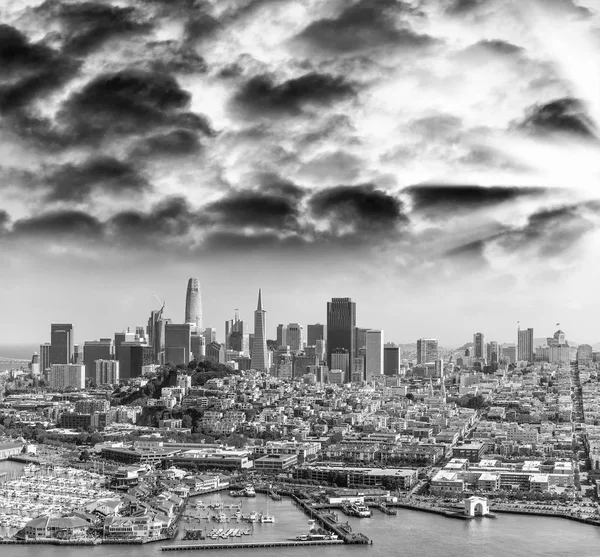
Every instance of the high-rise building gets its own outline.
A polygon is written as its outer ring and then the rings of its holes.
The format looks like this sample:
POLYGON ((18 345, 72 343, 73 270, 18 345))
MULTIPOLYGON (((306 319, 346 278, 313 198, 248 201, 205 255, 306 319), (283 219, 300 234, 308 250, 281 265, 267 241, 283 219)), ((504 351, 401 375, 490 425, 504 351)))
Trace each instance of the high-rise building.
POLYGON ((208 327, 204 329, 203 334, 205 341, 205 345, 207 346, 211 343, 217 341, 216 328, 215 328, 208 327))
POLYGON ((350 354, 348 350, 344 348, 337 348, 332 351, 331 356, 331 364, 330 369, 341 370, 343 375, 343 382, 345 383, 350 381, 350 354))
POLYGON ((389 376, 395 376, 399 375, 400 371, 400 364, 401 356, 400 347, 399 347, 392 343, 386 343, 384 346, 384 360, 383 371, 384 375, 389 376))
POLYGON ((110 361, 113 357, 113 343, 111 338, 103 338, 98 341, 85 341, 84 346, 84 361, 86 372, 86 379, 95 379, 96 373, 96 369, 95 360, 103 360, 110 361))
POLYGON ((439 359, 435 361, 434 376, 437 378, 443 379, 444 377, 444 363, 443 359, 439 359))
POLYGON ((68 364, 73 362, 74 350, 74 329, 72 324, 51 324, 51 333, 50 364, 68 364))
POLYGON ((277 347, 283 346, 287 346, 287 337, 286 339, 287 332, 287 328, 283 324, 279 324, 277 327, 277 332, 276 341, 277 347))
POLYGON ((175 364, 188 364, 190 360, 191 348, 191 333, 194 325, 190 323, 178 324, 169 323, 165 327, 165 355, 166 361, 175 364))
POLYGON ((225 350, 224 346, 219 343, 215 341, 207 345, 205 349, 205 359, 212 361, 216 363, 224 364, 226 359, 225 356, 225 350))
POLYGON ((534 333, 533 328, 523 329, 522 331, 519 327, 518 332, 517 356, 518 361, 534 362, 534 333))
POLYGON ((185 317, 185 323, 193 325, 193 331, 201 331, 203 326, 202 313, 201 294, 199 280, 196 278, 190 278, 188 282, 186 294, 185 317))
POLYGON ((98 359, 94 361, 95 369, 95 379, 96 385, 113 385, 118 384, 120 379, 119 368, 119 362, 116 360, 106 360, 98 359))
POLYGON ((134 341, 132 342, 123 342, 120 347, 119 356, 119 374, 121 380, 125 380, 135 378, 142 376, 144 366, 152 366, 154 359, 154 355, 152 347, 134 341))
POLYGON ((292 359, 293 363, 293 378, 302 377, 306 372, 309 366, 319 365, 319 358, 315 355, 311 355, 303 353, 293 355, 292 359))
POLYGON ((31 372, 33 377, 40 377, 40 359, 39 354, 35 353, 34 353, 32 357, 31 364, 31 372))
POLYGON ((358 356, 358 351, 361 349, 366 349, 366 334, 369 329, 367 328, 360 328, 356 327, 355 330, 355 357, 358 356))
POLYGON ((352 371, 351 376, 351 383, 360 383, 365 381, 365 360, 364 356, 359 356, 354 358, 352 371))
POLYGON ((580 344, 577 349, 577 363, 586 365, 591 363, 593 360, 593 350, 591 345, 587 344, 580 344))
POLYGON ((435 361, 439 359, 438 340, 429 338, 422 338, 417 340, 417 364, 435 363, 435 361))
POLYGON ((307 346, 316 346, 317 340, 324 340, 324 325, 318 323, 316 324, 311 324, 307 325, 307 346))
POLYGON ((238 310, 236 308, 234 319, 226 321, 225 326, 225 347, 226 351, 231 350, 248 355, 249 353, 249 341, 248 326, 240 319, 238 310))
POLYGON ((474 351, 474 355, 473 353, 474 358, 485 358, 486 354, 485 353, 485 342, 483 333, 476 333, 473 335, 474 351))
POLYGON ((289 323, 286 329, 286 336, 287 344, 292 352, 300 352, 303 348, 303 327, 297 323, 289 323))
POLYGON ((266 336, 266 312, 263 307, 261 290, 259 288, 257 309, 255 312, 254 335, 251 359, 251 367, 256 370, 263 371, 268 371, 269 367, 269 357, 267 349, 266 336))
POLYGON ((327 355, 326 346, 326 341, 324 340, 316 340, 315 352, 318 357, 320 362, 325 362, 326 360, 327 355))
POLYGON ((74 344, 73 347, 73 356, 71 364, 72 363, 79 364, 83 363, 83 347, 82 347, 78 344, 74 344))
POLYGON ((165 328, 166 324, 171 322, 170 318, 166 320, 163 316, 165 304, 163 304, 160 310, 152 310, 148 321, 147 330, 147 344, 153 348, 154 356, 154 363, 158 363, 161 362, 161 355, 164 351, 165 343, 165 328))
POLYGON ((499 362, 500 356, 500 352, 499 343, 496 341, 490 341, 486 346, 486 352, 487 350, 486 359, 489 364, 494 364, 499 362))
POLYGON ((64 390, 68 388, 72 389, 81 390, 85 388, 85 366, 82 364, 52 364, 50 375, 50 388, 57 390, 64 390))
POLYGON ((502 358, 509 361, 507 363, 515 363, 517 360, 517 347, 514 345, 510 345, 508 346, 504 346, 501 348, 502 358))
POLYGON ((51 365, 50 361, 51 343, 45 343, 40 345, 40 353, 39 351, 40 359, 40 370, 42 374, 47 370, 49 370, 51 365))
POLYGON ((343 348, 347 350, 351 358, 355 353, 356 304, 349 298, 333 298, 332 301, 327 303, 327 347, 328 361, 331 370, 331 355, 335 349, 343 348))
MULTIPOLYGON (((123 343, 133 343, 138 342, 136 339, 136 335, 128 331, 126 332, 116 332, 114 335, 114 355, 115 359, 120 360, 120 348, 123 343)), ((121 369, 121 373, 123 374, 123 369, 121 369)))
POLYGON ((384 357, 384 334, 383 330, 369 329, 366 334, 366 380, 371 381, 383 375, 384 357))

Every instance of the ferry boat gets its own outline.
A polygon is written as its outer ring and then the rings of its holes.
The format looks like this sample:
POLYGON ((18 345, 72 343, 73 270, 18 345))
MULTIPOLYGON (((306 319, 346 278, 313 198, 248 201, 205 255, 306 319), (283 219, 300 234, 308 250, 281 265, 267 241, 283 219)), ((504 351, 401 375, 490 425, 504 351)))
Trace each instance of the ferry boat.
POLYGON ((361 517, 371 517, 372 514, 370 509, 366 506, 358 503, 353 503, 349 508, 351 512, 354 516, 361 517))

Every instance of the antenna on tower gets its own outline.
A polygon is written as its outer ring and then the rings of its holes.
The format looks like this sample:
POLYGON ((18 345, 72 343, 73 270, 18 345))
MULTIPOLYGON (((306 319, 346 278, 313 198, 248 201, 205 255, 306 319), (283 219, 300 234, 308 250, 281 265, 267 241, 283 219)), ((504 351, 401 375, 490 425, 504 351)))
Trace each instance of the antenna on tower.
POLYGON ((235 310, 235 321, 238 322, 239 320, 239 310, 237 307, 235 310))

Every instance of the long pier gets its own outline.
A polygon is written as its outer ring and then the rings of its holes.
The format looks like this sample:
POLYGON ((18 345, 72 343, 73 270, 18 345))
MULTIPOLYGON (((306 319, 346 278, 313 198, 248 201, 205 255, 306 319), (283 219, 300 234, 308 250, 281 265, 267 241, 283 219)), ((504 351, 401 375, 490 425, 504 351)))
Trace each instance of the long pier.
POLYGON ((343 545, 345 541, 339 540, 325 540, 303 541, 284 541, 236 543, 206 544, 175 545, 161 546, 161 551, 196 550, 227 549, 245 549, 260 548, 283 547, 308 546, 325 545, 343 545))

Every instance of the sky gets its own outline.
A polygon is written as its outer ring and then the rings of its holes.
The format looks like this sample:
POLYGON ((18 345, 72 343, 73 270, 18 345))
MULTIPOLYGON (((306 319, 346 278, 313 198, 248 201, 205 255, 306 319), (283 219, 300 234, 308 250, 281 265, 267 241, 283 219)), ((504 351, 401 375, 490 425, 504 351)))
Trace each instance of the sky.
POLYGON ((462 345, 480 330, 491 340, 515 343, 517 322, 541 337, 553 334, 557 322, 573 341, 597 343, 600 229, 599 156, 600 91, 600 1, 594 0, 181 0, 1 0, 0 5, 0 312, 0 337, 3 343, 49 342, 50 322, 72 322, 78 343, 146 323, 150 311, 166 303, 165 316, 183 322, 187 279, 198 276, 202 287, 204 322, 223 338, 224 322, 239 308, 242 318, 252 322, 259 287, 262 291, 270 339, 278 323, 326 323, 326 302, 333 297, 350 297, 357 302, 357 325, 384 329, 385 341, 412 342, 421 337, 435 337, 446 347, 462 345))

